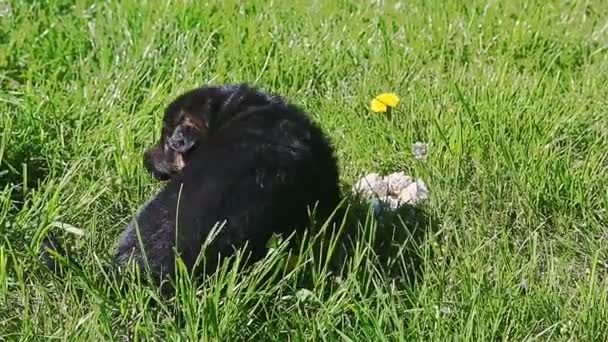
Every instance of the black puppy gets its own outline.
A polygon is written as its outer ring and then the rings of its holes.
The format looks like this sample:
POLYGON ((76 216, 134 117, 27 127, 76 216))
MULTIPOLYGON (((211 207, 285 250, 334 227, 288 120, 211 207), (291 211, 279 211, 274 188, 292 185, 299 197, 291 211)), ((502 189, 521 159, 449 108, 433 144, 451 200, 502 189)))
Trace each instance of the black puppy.
POLYGON ((247 244, 251 260, 258 260, 265 252, 265 244, 273 233, 290 233, 305 229, 309 223, 309 212, 314 210, 319 220, 324 221, 333 213, 340 201, 338 168, 331 144, 318 126, 312 122, 302 110, 279 97, 268 95, 246 85, 235 85, 220 87, 203 87, 187 92, 176 99, 166 109, 160 141, 145 152, 144 165, 156 178, 168 181, 163 189, 140 210, 135 221, 130 224, 121 236, 116 257, 121 265, 133 257, 140 268, 145 266, 145 259, 155 277, 170 275, 174 272, 174 258, 178 252, 188 270, 192 271, 203 244, 216 224, 224 224, 203 255, 207 272, 214 270, 221 258, 230 255, 247 244))

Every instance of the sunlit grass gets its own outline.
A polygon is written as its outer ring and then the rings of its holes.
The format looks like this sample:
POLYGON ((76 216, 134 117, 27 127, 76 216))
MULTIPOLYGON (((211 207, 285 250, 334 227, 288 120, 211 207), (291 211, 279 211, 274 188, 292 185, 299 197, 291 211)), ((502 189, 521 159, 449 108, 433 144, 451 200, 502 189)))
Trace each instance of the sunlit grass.
POLYGON ((8 340, 41 340, 47 338, 78 340, 112 340, 127 335, 138 339, 275 340, 506 340, 603 340, 607 339, 608 137, 608 1, 379 1, 361 2, 327 1, 267 2, 261 1, 148 1, 0 1, 0 336, 8 340), (102 268, 119 234, 140 205, 160 188, 145 172, 141 163, 143 149, 157 138, 163 108, 177 94, 203 83, 251 82, 299 103, 321 123, 336 144, 345 191, 363 174, 403 171, 425 181, 431 200, 423 206, 430 218, 416 230, 411 221, 389 213, 378 222, 357 205, 349 216, 350 244, 341 269, 320 253, 331 238, 313 237, 297 251, 299 263, 293 267, 283 244, 255 267, 242 271, 237 258, 205 283, 194 286, 183 276, 172 299, 163 299, 135 273, 118 280, 102 268), (67 249, 82 263, 82 270, 68 268, 61 279, 48 274, 36 258, 40 242, 48 230, 60 235, 67 249), (388 115, 372 112, 369 101, 385 91, 399 95, 398 109, 388 115), (83 231, 84 237, 61 231, 62 223, 83 231), (415 142, 427 144, 425 158, 416 157, 415 142))

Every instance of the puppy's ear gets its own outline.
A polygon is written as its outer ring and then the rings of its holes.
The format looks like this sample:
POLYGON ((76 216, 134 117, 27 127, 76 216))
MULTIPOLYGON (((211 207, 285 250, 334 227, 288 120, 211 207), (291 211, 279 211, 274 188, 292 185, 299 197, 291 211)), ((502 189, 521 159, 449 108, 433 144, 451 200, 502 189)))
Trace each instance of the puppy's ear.
POLYGON ((179 153, 183 154, 189 151, 201 138, 205 136, 208 129, 208 124, 203 120, 196 119, 191 114, 184 114, 182 120, 175 128, 168 140, 168 144, 171 149, 179 153))
POLYGON ((229 96, 225 99, 221 105, 220 110, 221 113, 235 113, 245 100, 247 95, 251 92, 249 86, 245 84, 241 84, 233 89, 229 96))

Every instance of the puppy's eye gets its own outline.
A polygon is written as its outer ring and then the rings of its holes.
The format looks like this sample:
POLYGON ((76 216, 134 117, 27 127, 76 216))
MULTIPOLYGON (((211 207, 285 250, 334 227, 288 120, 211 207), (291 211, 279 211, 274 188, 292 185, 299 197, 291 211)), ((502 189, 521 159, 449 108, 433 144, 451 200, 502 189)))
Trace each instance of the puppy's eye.
POLYGON ((169 147, 173 150, 180 153, 184 153, 188 151, 194 144, 194 139, 190 135, 185 133, 181 127, 177 127, 174 132, 172 136, 169 138, 168 143, 169 147))

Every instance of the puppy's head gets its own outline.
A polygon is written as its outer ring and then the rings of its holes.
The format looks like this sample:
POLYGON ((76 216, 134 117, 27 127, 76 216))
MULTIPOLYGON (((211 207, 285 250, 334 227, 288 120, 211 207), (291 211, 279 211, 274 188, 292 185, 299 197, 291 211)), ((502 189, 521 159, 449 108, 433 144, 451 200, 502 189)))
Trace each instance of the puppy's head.
POLYGON ((181 108, 177 108, 170 106, 167 110, 165 116, 160 141, 149 148, 144 154, 144 164, 147 170, 156 178, 160 180, 168 180, 173 175, 177 173, 187 164, 190 157, 196 146, 208 134, 208 122, 203 117, 199 117, 194 113, 190 113, 181 108))
POLYGON ((168 180, 188 164, 193 151, 211 135, 237 114, 249 108, 267 105, 271 103, 282 103, 282 98, 263 94, 245 84, 220 87, 202 87, 182 94, 169 105, 165 113, 160 141, 147 150, 144 155, 144 165, 157 179, 168 180))

